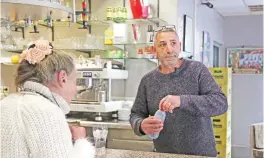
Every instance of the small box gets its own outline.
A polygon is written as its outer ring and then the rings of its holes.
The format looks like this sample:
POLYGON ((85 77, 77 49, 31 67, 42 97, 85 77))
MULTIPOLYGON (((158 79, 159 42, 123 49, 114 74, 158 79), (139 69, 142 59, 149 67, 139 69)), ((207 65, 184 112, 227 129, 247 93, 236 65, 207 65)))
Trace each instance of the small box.
POLYGON ((215 132, 221 132, 225 130, 228 131, 226 130, 231 130, 231 106, 229 106, 228 109, 228 111, 224 114, 217 116, 211 118, 214 131, 215 132))
POLYGON ((211 68, 209 69, 211 73, 211 74, 220 88, 227 98, 228 102, 228 105, 231 105, 231 100, 232 96, 231 98, 232 90, 232 68, 211 68))
POLYGON ((228 85, 230 84, 231 86, 232 80, 232 70, 231 68, 227 68, 223 67, 225 68, 211 68, 209 69, 217 84, 228 85))
POLYGON ((218 145, 222 145, 222 146, 231 144, 231 128, 230 130, 224 129, 220 132, 214 132, 216 144, 218 145))
POLYGON ((231 105, 231 97, 232 91, 231 84, 224 85, 222 84, 218 84, 220 88, 227 98, 228 102, 228 105, 231 105))
POLYGON ((217 158, 231 158, 231 144, 227 145, 216 145, 217 154, 217 158))

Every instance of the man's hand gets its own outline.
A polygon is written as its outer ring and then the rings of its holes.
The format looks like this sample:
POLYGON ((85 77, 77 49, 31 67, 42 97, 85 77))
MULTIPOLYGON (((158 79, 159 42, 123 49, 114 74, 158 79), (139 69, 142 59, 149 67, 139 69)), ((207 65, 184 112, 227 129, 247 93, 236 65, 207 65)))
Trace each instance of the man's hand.
POLYGON ((170 95, 169 95, 165 97, 160 101, 159 108, 162 111, 167 111, 172 113, 174 109, 179 107, 180 105, 180 96, 170 95))
POLYGON ((75 126, 69 125, 70 130, 72 134, 72 140, 74 141, 78 139, 81 139, 86 137, 86 131, 84 127, 75 126))
POLYGON ((159 133, 163 128, 163 124, 161 120, 154 117, 155 116, 151 116, 145 119, 141 122, 141 127, 142 131, 146 134, 152 134, 159 133))

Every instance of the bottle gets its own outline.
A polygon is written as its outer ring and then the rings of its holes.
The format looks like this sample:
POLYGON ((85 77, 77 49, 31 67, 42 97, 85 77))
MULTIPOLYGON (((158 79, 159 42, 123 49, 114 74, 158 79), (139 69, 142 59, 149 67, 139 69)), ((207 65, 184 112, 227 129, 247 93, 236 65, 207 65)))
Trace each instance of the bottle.
POLYGON ((149 12, 149 5, 148 0, 142 0, 143 4, 142 9, 142 18, 146 18, 144 19, 148 18, 149 12))
POLYGON ((130 0, 130 5, 133 16, 134 19, 138 19, 142 17, 142 9, 141 0, 130 0))
POLYGON ((146 36, 147 34, 147 39, 146 37, 147 41, 145 42, 149 43, 153 43, 153 26, 152 25, 148 25, 148 30, 146 36))
MULTIPOLYGON (((157 111, 156 112, 154 116, 155 117, 161 120, 162 122, 163 123, 164 123, 166 116, 166 112, 164 111, 159 110, 157 111)), ((155 133, 157 134, 148 134, 148 137, 151 139, 157 139, 159 137, 159 133, 155 133)))
POLYGON ((122 7, 117 7, 117 17, 116 22, 122 22, 123 20, 123 11, 122 7))
POLYGON ((105 30, 104 33, 104 44, 108 45, 112 45, 113 43, 113 31, 111 30, 105 30))
POLYGON ((112 7, 107 7, 106 14, 106 19, 108 20, 112 20, 113 16, 113 11, 112 7))
POLYGON ((87 9, 87 4, 86 0, 83 0, 82 3, 82 9, 85 10, 87 9))
POLYGON ((123 9, 123 15, 124 21, 127 20, 127 10, 125 6, 123 9))
POLYGON ((118 13, 117 12, 117 8, 115 6, 113 9, 113 15, 112 19, 113 21, 117 21, 117 17, 118 13))
POLYGON ((140 48, 138 51, 138 58, 142 58, 143 56, 143 50, 140 48))

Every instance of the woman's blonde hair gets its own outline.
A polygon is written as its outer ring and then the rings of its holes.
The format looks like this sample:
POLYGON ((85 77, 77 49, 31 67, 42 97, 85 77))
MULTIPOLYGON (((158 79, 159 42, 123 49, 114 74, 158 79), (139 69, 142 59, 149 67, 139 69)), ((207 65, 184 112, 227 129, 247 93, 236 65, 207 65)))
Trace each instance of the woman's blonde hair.
MULTIPOLYGON (((64 70, 69 75, 75 70, 75 66, 73 57, 72 56, 61 51, 57 51, 53 50, 51 54, 46 56, 43 60, 36 64, 31 64, 26 60, 21 61, 21 62, 17 69, 17 74, 15 79, 15 83, 18 87, 22 85, 27 81, 31 81, 36 82, 43 84, 46 84, 54 82, 54 78, 57 72, 64 70)), ((35 47, 35 45, 31 45, 28 49, 35 47)))

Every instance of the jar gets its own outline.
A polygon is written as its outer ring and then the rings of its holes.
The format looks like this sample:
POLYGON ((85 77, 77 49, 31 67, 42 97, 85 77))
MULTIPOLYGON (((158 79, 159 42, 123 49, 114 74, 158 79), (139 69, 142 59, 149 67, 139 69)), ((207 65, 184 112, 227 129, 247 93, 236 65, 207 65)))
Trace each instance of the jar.
POLYGON ((113 18, 113 11, 112 7, 107 7, 106 14, 106 19, 108 20, 112 20, 113 18))
POLYGON ((118 7, 117 10, 117 20, 120 21, 123 19, 123 8, 122 7, 118 7))
POLYGON ((127 11, 126 7, 123 7, 123 20, 127 20, 127 11))

